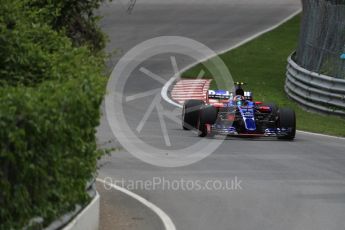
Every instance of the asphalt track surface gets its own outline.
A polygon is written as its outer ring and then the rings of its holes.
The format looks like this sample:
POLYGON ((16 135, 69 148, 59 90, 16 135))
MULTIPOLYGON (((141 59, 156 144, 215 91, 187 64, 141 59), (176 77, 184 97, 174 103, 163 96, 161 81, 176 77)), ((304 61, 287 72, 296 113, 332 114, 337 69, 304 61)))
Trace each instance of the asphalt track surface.
MULTIPOLYGON (((146 180, 151 181, 155 178, 164 178, 171 181, 184 179, 204 183, 209 180, 241 180, 241 189, 231 191, 227 190, 209 190, 161 189, 143 189, 139 188, 131 190, 158 206, 170 216, 178 229, 195 230, 231 229, 258 230, 298 229, 309 230, 337 230, 345 228, 345 139, 298 133, 295 141, 289 142, 272 139, 252 139, 232 138, 226 139, 213 154, 198 162, 184 167, 168 168, 154 166, 137 159, 127 152, 116 139, 109 127, 104 107, 104 114, 98 131, 99 145, 106 147, 118 147, 118 151, 100 161, 99 179, 110 177, 117 180, 135 181, 146 180)), ((181 1, 174 0, 166 1, 138 0, 131 15, 126 13, 126 2, 115 1, 102 7, 101 13, 105 16, 102 26, 109 36, 110 40, 108 50, 118 49, 110 65, 115 65, 121 56, 134 46, 143 41, 158 36, 185 36, 196 40, 219 52, 277 23, 299 9, 300 3, 296 0, 257 0, 181 1)), ((166 147, 157 113, 153 112, 138 135, 144 141, 158 148, 179 149, 196 143, 199 139, 191 132, 182 131, 180 125, 168 119, 165 120, 172 147, 166 147)), ((162 87, 161 83, 156 82, 137 71, 126 81, 124 93, 128 96, 162 87)), ((124 112, 131 129, 135 129, 152 101, 154 96, 144 98, 124 104, 124 112)), ((146 68, 159 75, 167 81, 172 77, 173 73, 169 58, 170 54, 158 56, 141 64, 146 68)), ((176 57, 179 70, 195 61, 185 57, 176 57)), ((172 110, 176 108, 162 100, 161 103, 165 110, 172 110)))

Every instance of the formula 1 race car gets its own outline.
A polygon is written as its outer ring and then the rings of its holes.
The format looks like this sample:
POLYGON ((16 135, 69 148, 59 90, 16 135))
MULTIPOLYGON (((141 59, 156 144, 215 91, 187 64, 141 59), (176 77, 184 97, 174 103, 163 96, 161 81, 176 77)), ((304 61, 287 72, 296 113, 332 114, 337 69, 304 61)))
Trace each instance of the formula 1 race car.
POLYGON ((296 118, 295 113, 292 109, 286 108, 279 108, 274 104, 263 104, 262 102, 254 101, 252 92, 245 92, 242 87, 243 82, 236 82, 234 92, 230 92, 225 90, 208 90, 206 97, 206 102, 202 100, 188 100, 184 102, 182 114, 182 125, 184 130, 188 130, 197 129, 199 137, 212 136, 218 134, 240 136, 274 136, 280 139, 294 140, 296 131, 296 118))

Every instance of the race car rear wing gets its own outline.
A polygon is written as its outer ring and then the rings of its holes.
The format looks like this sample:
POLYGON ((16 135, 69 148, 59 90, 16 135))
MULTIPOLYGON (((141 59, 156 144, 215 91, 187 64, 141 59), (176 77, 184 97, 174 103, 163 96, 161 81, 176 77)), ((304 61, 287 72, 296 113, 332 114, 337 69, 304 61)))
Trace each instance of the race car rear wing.
MULTIPOLYGON (((215 99, 224 100, 228 99, 232 100, 235 95, 233 92, 231 92, 224 90, 208 90, 208 98, 211 99, 215 99)), ((253 99, 253 93, 248 91, 245 91, 243 96, 244 96, 246 100, 252 101, 253 99)))

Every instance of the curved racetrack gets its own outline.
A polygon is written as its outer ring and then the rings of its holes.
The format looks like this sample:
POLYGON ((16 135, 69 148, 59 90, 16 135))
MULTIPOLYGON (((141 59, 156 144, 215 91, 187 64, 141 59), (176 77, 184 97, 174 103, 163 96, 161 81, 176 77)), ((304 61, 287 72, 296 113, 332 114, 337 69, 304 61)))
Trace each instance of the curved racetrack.
MULTIPOLYGON (((165 168, 153 166, 140 161, 122 148, 100 161, 99 178, 109 177, 121 180, 152 180, 157 177, 172 181, 184 179, 203 183, 209 180, 225 180, 237 178, 242 181, 240 191, 198 191, 151 189, 138 189, 134 191, 163 209, 171 218, 178 229, 195 230, 241 229, 248 230, 276 230, 280 229, 291 230, 295 229, 312 230, 339 230, 345 228, 345 139, 329 137, 298 132, 296 140, 292 142, 280 141, 273 139, 249 139, 229 138, 210 156, 192 165, 176 168, 165 168)), ((109 51, 117 48, 117 53, 110 64, 115 65, 119 58, 135 45, 147 39, 165 35, 184 36, 197 40, 218 52, 222 51, 257 33, 277 24, 300 8, 300 2, 296 0, 223 0, 212 1, 172 0, 167 1, 157 0, 138 0, 131 15, 126 13, 124 0, 110 3, 102 7, 101 12, 105 17, 101 24, 110 37, 109 51)), ((157 147, 165 148, 158 114, 153 112, 148 118, 139 135, 142 140, 157 147)), ((182 131, 179 125, 166 118, 166 125, 173 149, 182 148, 193 144, 199 140, 192 132, 182 131)), ((134 130, 142 119, 154 96, 124 104, 124 112, 127 120, 134 130)), ((134 73, 125 84, 125 95, 131 95, 162 87, 162 84, 143 77, 138 73, 134 73)), ((168 81, 174 73, 168 56, 161 55, 143 63, 145 67, 168 81)), ((99 144, 106 147, 120 147, 109 127, 104 113, 98 132, 99 144)), ((193 60, 181 57, 177 59, 179 70, 190 64, 193 60)), ((166 111, 177 109, 172 105, 162 101, 162 105, 166 111)))

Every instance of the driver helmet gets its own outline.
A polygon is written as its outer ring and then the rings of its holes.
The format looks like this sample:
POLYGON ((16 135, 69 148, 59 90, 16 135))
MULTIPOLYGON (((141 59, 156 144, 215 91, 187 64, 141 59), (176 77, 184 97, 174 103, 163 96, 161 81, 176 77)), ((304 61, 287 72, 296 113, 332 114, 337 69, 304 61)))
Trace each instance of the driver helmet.
POLYGON ((234 101, 237 106, 242 106, 243 105, 245 100, 244 96, 240 95, 236 95, 234 98, 234 101))

